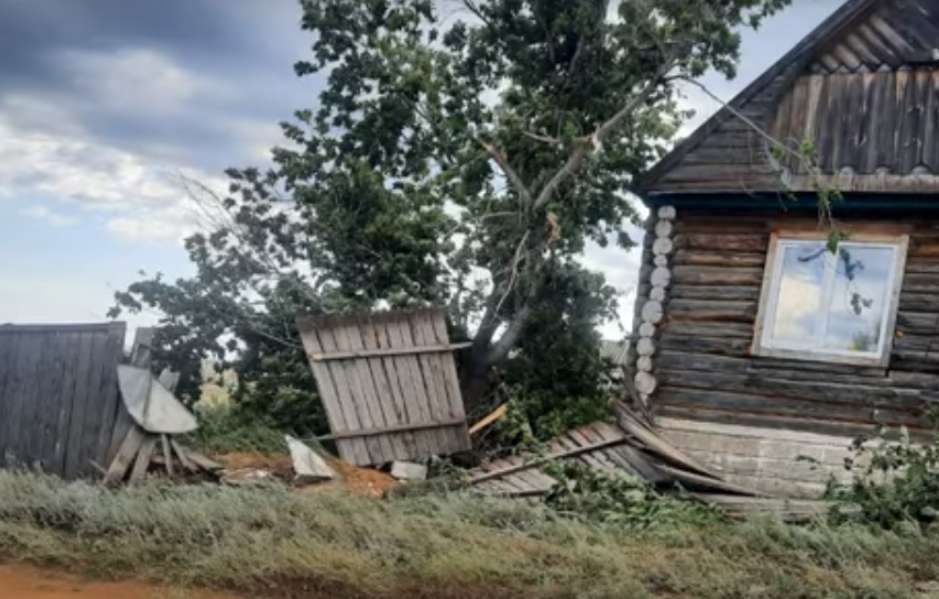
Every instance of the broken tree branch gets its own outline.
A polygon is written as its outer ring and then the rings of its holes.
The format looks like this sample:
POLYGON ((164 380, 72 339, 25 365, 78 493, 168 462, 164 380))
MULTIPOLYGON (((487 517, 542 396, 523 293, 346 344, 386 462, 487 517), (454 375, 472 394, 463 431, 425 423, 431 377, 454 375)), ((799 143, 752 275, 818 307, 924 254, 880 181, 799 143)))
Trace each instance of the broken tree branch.
POLYGON ((586 158, 593 152, 599 150, 605 138, 614 130, 630 115, 649 98, 667 74, 675 65, 676 59, 672 58, 664 63, 654 77, 649 80, 644 87, 611 118, 604 123, 591 135, 580 139, 577 146, 561 169, 555 173, 536 198, 533 206, 536 210, 544 207, 553 197, 561 185, 579 170, 586 158))

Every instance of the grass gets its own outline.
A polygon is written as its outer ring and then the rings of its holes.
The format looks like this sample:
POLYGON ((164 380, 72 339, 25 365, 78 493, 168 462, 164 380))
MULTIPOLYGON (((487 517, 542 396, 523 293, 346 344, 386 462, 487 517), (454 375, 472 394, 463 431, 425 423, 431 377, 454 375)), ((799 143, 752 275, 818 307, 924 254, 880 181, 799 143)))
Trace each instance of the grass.
POLYGON ((939 536, 876 533, 858 528, 796 528, 769 521, 711 527, 666 526, 642 533, 563 520, 540 507, 461 496, 417 497, 380 501, 323 492, 300 494, 279 488, 241 489, 207 486, 185 487, 144 486, 113 492, 82 483, 67 483, 34 475, 0 471, 0 561, 47 565, 108 577, 137 577, 163 583, 233 589, 252 597, 494 599, 507 598, 595 599, 652 598, 689 599, 880 599, 909 597, 918 582, 939 580, 939 536))

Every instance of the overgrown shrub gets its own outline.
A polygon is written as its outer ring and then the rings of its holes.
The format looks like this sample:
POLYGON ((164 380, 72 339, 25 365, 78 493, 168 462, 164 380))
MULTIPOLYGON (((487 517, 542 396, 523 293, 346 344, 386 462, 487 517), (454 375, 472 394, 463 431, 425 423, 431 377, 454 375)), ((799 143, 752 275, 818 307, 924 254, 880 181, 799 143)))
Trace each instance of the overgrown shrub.
POLYGON ((845 467, 853 472, 848 483, 830 483, 827 496, 841 504, 848 504, 860 508, 860 516, 864 522, 885 528, 892 529, 914 523, 922 525, 934 521, 939 513, 939 431, 930 439, 921 443, 914 443, 905 427, 899 429, 898 434, 891 435, 887 428, 881 427, 870 437, 856 439, 852 446, 852 457, 846 460, 845 467))
POLYGON ((285 453, 287 449, 283 433, 261 419, 229 405, 211 406, 197 405, 195 409, 199 424, 199 428, 185 439, 186 444, 200 451, 212 454, 219 454, 237 452, 248 452, 268 455, 285 453))
POLYGON ((696 524, 715 524, 722 520, 721 512, 712 506, 680 494, 668 495, 659 493, 645 480, 620 472, 604 472, 573 464, 555 464, 546 467, 546 472, 561 482, 546 496, 545 503, 552 509, 566 516, 634 529, 644 529, 668 526, 696 524))

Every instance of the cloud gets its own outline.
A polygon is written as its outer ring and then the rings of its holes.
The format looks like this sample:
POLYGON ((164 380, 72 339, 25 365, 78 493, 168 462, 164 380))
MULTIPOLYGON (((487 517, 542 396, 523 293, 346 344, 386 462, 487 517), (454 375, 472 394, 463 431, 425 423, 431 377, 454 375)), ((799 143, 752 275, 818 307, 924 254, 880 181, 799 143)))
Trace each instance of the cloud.
POLYGON ((57 58, 69 74, 74 90, 79 92, 84 101, 92 103, 96 110, 143 115, 149 118, 162 117, 185 111, 194 101, 223 99, 227 88, 211 79, 202 77, 179 66, 168 56, 150 49, 138 48, 126 48, 116 52, 92 51, 81 49, 67 49, 57 58))
POLYGON ((67 227, 72 226, 78 223, 79 219, 74 216, 63 214, 43 205, 36 205, 21 210, 20 214, 43 222, 55 227, 67 227))

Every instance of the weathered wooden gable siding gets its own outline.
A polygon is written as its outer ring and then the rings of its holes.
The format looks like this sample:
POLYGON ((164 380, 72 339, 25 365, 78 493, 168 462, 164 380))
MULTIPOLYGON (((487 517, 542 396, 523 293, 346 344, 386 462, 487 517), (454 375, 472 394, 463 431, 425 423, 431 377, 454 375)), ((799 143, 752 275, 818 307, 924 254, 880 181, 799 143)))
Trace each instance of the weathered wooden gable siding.
POLYGON ((114 430, 123 406, 119 398, 116 368, 122 357, 125 327, 122 322, 97 325, 33 326, 0 326, 0 466, 15 466, 35 468, 67 478, 89 476, 97 472, 93 463, 106 465, 112 451, 114 430))
POLYGON ((939 6, 932 0, 883 0, 878 3, 843 35, 822 47, 808 69, 814 73, 861 73, 882 70, 895 70, 913 62, 929 60, 939 38, 939 6))
POLYGON ((770 73, 774 75, 752 96, 738 100, 693 135, 694 145, 676 148, 677 155, 662 161, 667 167, 644 185, 651 193, 812 191, 819 185, 837 187, 843 191, 889 192, 939 192, 939 65, 933 54, 939 38, 939 6, 931 0, 881 0, 808 55, 770 73), (808 177, 805 163, 793 151, 780 159, 766 135, 796 151, 805 141, 815 144, 818 173, 808 177))

